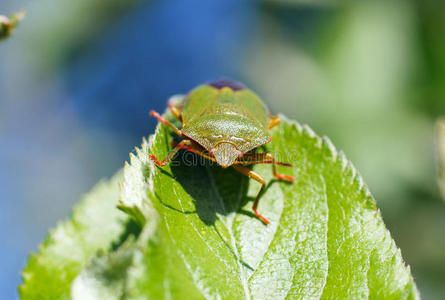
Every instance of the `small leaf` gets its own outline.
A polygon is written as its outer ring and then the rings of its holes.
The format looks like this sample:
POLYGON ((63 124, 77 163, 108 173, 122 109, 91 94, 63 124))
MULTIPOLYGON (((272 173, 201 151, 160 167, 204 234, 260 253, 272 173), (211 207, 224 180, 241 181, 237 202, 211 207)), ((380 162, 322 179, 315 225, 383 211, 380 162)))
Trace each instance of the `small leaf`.
MULTIPOLYGON (((163 229, 158 232, 159 239, 168 240, 170 253, 177 252, 192 279, 193 284, 205 298, 242 299, 320 299, 365 299, 417 299, 418 293, 408 267, 404 265, 401 255, 384 224, 373 199, 359 174, 342 153, 338 153, 327 138, 318 138, 309 127, 303 127, 282 117, 283 123, 272 131, 273 141, 264 148, 282 161, 293 163, 293 168, 279 167, 280 171, 295 177, 297 182, 290 184, 273 180, 270 165, 256 165, 252 168, 266 179, 269 184, 260 201, 259 211, 272 222, 266 227, 251 213, 252 200, 260 188, 259 184, 230 169, 224 169, 203 161, 194 154, 183 152, 169 165, 162 168, 156 166, 148 159, 150 152, 163 159, 170 149, 172 133, 161 124, 149 143, 144 143, 124 172, 122 207, 131 207, 138 222, 143 223, 148 200, 156 211, 163 229)), ((158 280, 173 282, 172 273, 159 273, 155 263, 145 276, 159 275, 158 280)), ((136 293, 143 294, 139 285, 133 284, 136 293)), ((167 284, 166 293, 173 294, 167 284)), ((127 284, 132 284, 132 279, 127 277, 127 284)))
POLYGON ((259 184, 230 169, 223 169, 188 152, 182 152, 167 166, 160 168, 154 165, 149 158, 150 152, 162 159, 171 149, 172 133, 160 124, 148 143, 144 141, 136 156, 131 154, 131 163, 125 166, 119 208, 132 217, 142 228, 141 234, 130 236, 131 230, 123 228, 128 220, 121 211, 113 208, 117 203, 116 177, 110 184, 97 187, 74 211, 72 220, 59 225, 39 250, 39 254, 32 256, 24 273, 24 284, 20 289, 22 298, 68 298, 71 285, 72 299, 201 299, 205 298, 240 299, 419 299, 416 286, 376 207, 375 202, 357 171, 342 153, 338 153, 329 140, 317 137, 308 126, 303 127, 282 117, 282 123, 272 131, 273 141, 261 149, 275 155, 278 160, 293 163, 293 168, 278 167, 280 172, 294 176, 297 180, 292 184, 273 180, 270 165, 254 165, 253 169, 266 179, 268 185, 257 209, 272 222, 266 227, 251 212, 252 201, 259 190, 259 184))
POLYGON ((1 40, 10 36, 18 25, 25 15, 25 10, 21 10, 17 12, 12 14, 8 17, 1 15, 0 16, 0 40, 1 40))
POLYGON ((107 251, 111 249, 114 241, 119 243, 119 238, 131 228, 131 223, 127 216, 116 208, 119 192, 118 182, 122 177, 121 172, 108 182, 100 182, 91 192, 84 196, 80 203, 74 208, 71 219, 60 224, 52 231, 44 242, 39 248, 38 254, 31 254, 27 265, 22 274, 24 283, 18 288, 22 299, 56 299, 67 298, 70 293, 70 286, 72 281, 98 250, 107 251))

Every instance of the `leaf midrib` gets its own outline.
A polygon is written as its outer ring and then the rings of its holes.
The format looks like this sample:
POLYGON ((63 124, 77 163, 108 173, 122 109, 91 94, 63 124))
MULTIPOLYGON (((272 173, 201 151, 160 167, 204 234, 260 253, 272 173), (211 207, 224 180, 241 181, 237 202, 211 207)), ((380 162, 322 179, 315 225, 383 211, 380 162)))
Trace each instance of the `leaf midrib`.
MULTIPOLYGON (((227 216, 226 218, 222 218, 229 222, 227 223, 222 220, 221 221, 225 226, 230 236, 231 242, 231 246, 232 246, 239 269, 239 274, 241 283, 245 294, 245 298, 249 300, 251 297, 250 293, 250 289, 248 285, 248 280, 245 276, 241 262, 239 250, 236 243, 236 239, 233 233, 233 220, 236 212, 231 212, 230 215, 227 215, 227 210, 225 205, 224 200, 221 196, 216 186, 215 181, 214 175, 209 171, 207 165, 205 168, 209 178, 213 191, 217 197, 220 203, 223 210, 223 214, 227 216)), ((238 194, 237 209, 241 202, 243 187, 243 182, 246 180, 242 180, 242 182, 240 185, 240 191, 238 194)))

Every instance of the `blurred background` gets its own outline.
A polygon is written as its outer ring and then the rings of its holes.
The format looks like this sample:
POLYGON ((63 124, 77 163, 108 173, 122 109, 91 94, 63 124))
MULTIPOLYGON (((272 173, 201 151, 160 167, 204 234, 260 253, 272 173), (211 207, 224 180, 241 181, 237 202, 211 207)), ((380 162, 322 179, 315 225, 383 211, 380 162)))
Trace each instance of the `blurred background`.
POLYGON ((445 205, 436 186, 436 169, 434 157, 434 120, 445 112, 445 2, 428 0, 383 1, 273 0, 205 0, 129 0, 0 0, 0 14, 7 15, 21 8, 27 9, 27 15, 12 37, 0 43, 0 299, 17 298, 16 287, 29 252, 33 251, 57 222, 69 216, 71 206, 101 178, 110 176, 122 166, 130 151, 154 130, 157 121, 146 114, 151 108, 163 112, 169 95, 185 92, 199 84, 222 78, 232 78, 243 82, 261 95, 274 113, 283 112, 289 117, 308 124, 320 135, 328 135, 338 149, 342 149, 360 171, 375 197, 386 224, 411 269, 424 299, 445 299, 445 205))

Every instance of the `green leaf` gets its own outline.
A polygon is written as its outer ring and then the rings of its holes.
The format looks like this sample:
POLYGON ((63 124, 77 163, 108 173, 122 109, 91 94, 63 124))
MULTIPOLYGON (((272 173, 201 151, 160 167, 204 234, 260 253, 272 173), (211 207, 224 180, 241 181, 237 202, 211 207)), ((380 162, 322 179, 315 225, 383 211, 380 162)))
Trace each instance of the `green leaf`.
POLYGON ((90 263, 80 274, 73 283, 71 291, 73 299, 122 299, 124 292, 126 272, 131 263, 134 252, 134 247, 131 238, 116 251, 108 254, 100 253, 92 259, 90 263))
POLYGON ((74 211, 72 220, 59 225, 40 248, 38 255, 32 255, 24 272, 24 283, 19 289, 23 299, 45 298, 102 299, 199 299, 212 298, 235 299, 418 299, 418 293, 410 272, 384 225, 374 201, 358 173, 342 153, 338 153, 327 138, 318 138, 307 126, 303 127, 282 117, 283 122, 272 131, 273 141, 260 150, 272 153, 278 160, 293 163, 293 168, 279 167, 280 172, 294 176, 297 180, 292 184, 273 180, 271 165, 254 165, 253 169, 266 179, 268 185, 257 209, 272 222, 266 227, 251 212, 252 201, 261 185, 230 169, 223 169, 188 152, 181 152, 169 165, 162 168, 155 166, 149 158, 150 152, 162 159, 171 149, 172 133, 162 125, 158 126, 155 134, 130 156, 130 164, 125 165, 118 206, 121 210, 116 209, 118 175, 108 184, 101 183, 74 211), (140 234, 129 226, 128 219, 122 212, 126 212, 142 229, 140 234))
POLYGON ((177 299, 187 294, 187 299, 202 299, 202 295, 196 287, 182 261, 174 249, 175 247, 165 235, 165 228, 161 228, 156 212, 152 211, 149 219, 137 241, 132 239, 128 240, 116 251, 106 255, 98 254, 75 280, 72 287, 72 296, 73 300, 104 299, 177 299))
POLYGON ((63 222, 50 232, 49 236, 39 248, 38 254, 31 254, 27 265, 22 274, 24 283, 18 288, 22 299, 57 299, 68 298, 70 294, 70 286, 72 281, 98 250, 107 251, 116 246, 132 229, 137 228, 124 213, 116 209, 119 193, 118 181, 122 178, 121 172, 108 182, 100 182, 91 192, 84 196, 82 200, 74 209, 70 220, 63 222))
POLYGON ((23 18, 24 18, 25 14, 25 10, 21 10, 17 12, 12 14, 8 17, 1 15, 0 16, 0 41, 12 35, 15 29, 23 18))
MULTIPOLYGON (((404 265, 401 255, 385 226, 373 199, 359 174, 342 153, 338 153, 327 138, 319 138, 309 128, 287 120, 282 116, 283 121, 273 132, 273 141, 263 148, 280 160, 293 163, 293 168, 280 167, 278 171, 294 176, 297 182, 290 184, 273 180, 270 165, 256 165, 252 168, 266 179, 269 184, 260 201, 259 211, 272 222, 266 227, 251 213, 252 200, 260 189, 259 184, 230 169, 224 169, 202 161, 195 155, 183 151, 169 166, 158 168, 148 158, 150 152, 162 159, 171 148, 172 133, 162 125, 158 127, 155 135, 138 150, 124 170, 124 180, 120 205, 141 224, 155 216, 159 221, 153 243, 165 243, 168 247, 157 246, 167 251, 174 257, 182 276, 206 298, 241 299, 301 299, 364 299, 417 299, 418 293, 408 267, 404 265)), ((162 286, 164 294, 176 299, 182 297, 181 290, 159 282, 175 282, 175 274, 164 270, 165 257, 142 256, 136 265, 134 261, 129 268, 142 269, 137 280, 130 274, 125 281, 131 292, 139 295, 162 286)))

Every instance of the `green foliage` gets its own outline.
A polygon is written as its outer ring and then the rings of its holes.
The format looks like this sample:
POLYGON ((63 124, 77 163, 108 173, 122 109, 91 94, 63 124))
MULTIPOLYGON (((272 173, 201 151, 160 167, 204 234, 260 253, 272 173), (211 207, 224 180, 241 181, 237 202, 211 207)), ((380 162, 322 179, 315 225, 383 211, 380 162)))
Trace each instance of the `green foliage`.
POLYGON ((118 183, 122 177, 121 172, 108 182, 100 182, 89 194, 85 195, 78 205, 74 208, 71 219, 58 225, 55 230, 51 231, 48 237, 39 248, 38 254, 31 254, 28 263, 22 274, 24 283, 18 288, 22 299, 63 299, 69 297, 71 282, 98 250, 109 251, 116 247, 119 240, 125 238, 125 234, 131 227, 131 222, 127 216, 115 208, 119 195, 118 183))
POLYGON ((0 40, 1 40, 10 36, 18 25, 20 21, 24 18, 25 13, 24 9, 20 11, 12 14, 8 17, 1 15, 0 16, 0 40))
POLYGON ((135 4, 139 1, 137 0, 122 1, 118 0, 84 0, 70 1, 48 0, 40 0, 36 2, 30 1, 26 6, 29 13, 27 20, 28 26, 22 26, 20 39, 16 40, 17 46, 14 50, 20 49, 24 52, 18 58, 26 57, 31 64, 27 70, 37 73, 39 78, 51 78, 64 64, 69 62, 70 58, 100 37, 108 30, 112 30, 112 25, 135 4), (43 54, 47 59, 42 59, 43 54))
MULTIPOLYGON (((292 184, 273 180, 270 165, 254 165, 254 170, 262 175, 269 183, 259 205, 259 211, 272 222, 269 226, 263 225, 251 212, 252 200, 260 188, 259 184, 230 169, 224 169, 203 161, 192 153, 183 152, 168 166, 161 168, 155 166, 148 158, 149 152, 163 158, 170 150, 171 132, 163 126, 158 126, 156 134, 143 143, 124 170, 119 207, 134 219, 142 228, 141 233, 112 248, 111 244, 123 231, 125 217, 110 208, 115 202, 95 202, 93 193, 74 213, 73 220, 60 226, 50 236, 41 248, 39 254, 32 256, 24 274, 25 281, 20 293, 25 300, 39 294, 66 296, 73 277, 78 274, 71 288, 73 299, 166 299, 177 299, 185 296, 189 299, 215 298, 232 299, 318 299, 414 299, 418 298, 417 290, 409 271, 375 207, 375 202, 355 169, 342 153, 338 153, 327 138, 320 139, 310 129, 284 119, 281 125, 272 130, 273 141, 261 149, 274 154, 279 160, 294 163, 294 168, 280 167, 280 172, 295 176, 296 182, 292 184), (91 216, 90 223, 101 228, 90 231, 75 231, 76 240, 84 235, 102 237, 108 231, 102 243, 89 244, 69 238, 71 247, 67 249, 65 240, 55 239, 55 235, 63 236, 64 228, 77 223, 76 216, 91 205, 107 205, 104 209, 91 216), (70 276, 56 287, 64 293, 52 294, 53 283, 69 271, 70 276), (81 252, 83 257, 72 263, 73 252, 81 252), (104 250, 94 256, 93 252, 100 248, 104 250), (107 227, 118 225, 122 227, 111 230, 107 227), (51 275, 43 278, 45 272, 51 275)), ((109 193, 110 198, 115 200, 115 193, 109 193)))

